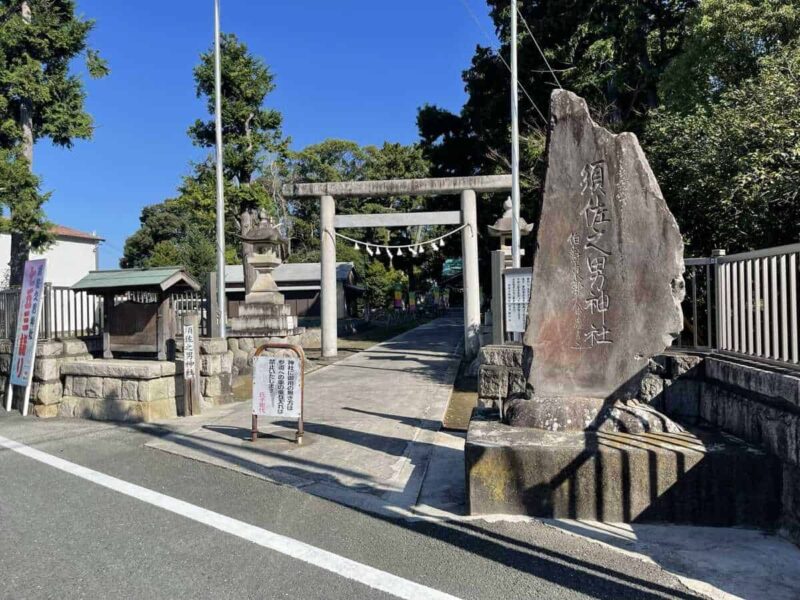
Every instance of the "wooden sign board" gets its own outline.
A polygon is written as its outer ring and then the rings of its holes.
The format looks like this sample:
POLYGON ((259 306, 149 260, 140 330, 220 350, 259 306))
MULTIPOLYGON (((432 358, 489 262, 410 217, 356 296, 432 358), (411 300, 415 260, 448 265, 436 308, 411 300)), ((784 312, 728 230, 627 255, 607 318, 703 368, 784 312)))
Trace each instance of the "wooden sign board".
POLYGON ((200 382, 198 352, 198 338, 199 318, 197 314, 186 317, 183 328, 184 386, 184 416, 197 415, 201 413, 200 396, 200 382))

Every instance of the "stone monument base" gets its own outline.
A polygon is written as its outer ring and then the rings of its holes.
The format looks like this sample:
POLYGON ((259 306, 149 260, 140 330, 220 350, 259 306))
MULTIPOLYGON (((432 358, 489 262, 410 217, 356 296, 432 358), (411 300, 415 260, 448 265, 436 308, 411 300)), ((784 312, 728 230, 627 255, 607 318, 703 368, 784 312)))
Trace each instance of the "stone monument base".
POLYGON ((505 420, 510 426, 535 428, 551 431, 594 431, 636 433, 661 432, 679 433, 684 431, 682 427, 669 418, 652 407, 634 400, 612 402, 599 398, 575 397, 535 397, 531 399, 521 398, 510 398, 504 405, 505 420))
POLYGON ((285 300, 284 296, 282 293, 275 291, 252 291, 244 297, 247 304, 264 304, 283 305, 285 300))
POLYGON ((228 336, 233 337, 288 337, 302 334, 303 329, 298 327, 297 317, 293 315, 290 307, 284 304, 262 303, 245 303, 240 306, 238 316, 229 318, 228 323, 228 336))
POLYGON ((732 436, 698 429, 679 433, 557 432, 509 426, 501 423, 497 411, 476 409, 469 427, 465 451, 467 495, 470 514, 521 514, 544 518, 564 518, 616 522, 667 522, 711 526, 754 526, 768 528, 775 527, 781 508, 781 464, 776 458, 732 436))
POLYGON ((177 416, 184 392, 184 382, 180 365, 172 362, 141 360, 97 359, 64 363, 61 367, 61 375, 64 381, 64 395, 59 406, 59 416, 128 422, 149 422, 177 416))

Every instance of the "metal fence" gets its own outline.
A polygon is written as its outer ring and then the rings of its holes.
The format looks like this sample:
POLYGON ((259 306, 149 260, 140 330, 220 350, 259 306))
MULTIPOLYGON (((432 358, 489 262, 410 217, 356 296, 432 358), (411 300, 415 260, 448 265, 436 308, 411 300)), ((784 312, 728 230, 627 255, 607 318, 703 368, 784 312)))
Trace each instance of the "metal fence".
POLYGON ((797 256, 800 251, 800 244, 785 246, 717 258, 718 280, 718 348, 721 350, 794 365, 798 364, 798 321, 797 256))
POLYGON ((684 275, 686 286, 686 296, 683 304, 684 326, 677 346, 708 350, 714 346, 715 322, 714 294, 715 258, 710 258, 685 259, 686 271, 684 275))
MULTIPOLYGON (((39 336, 41 340, 63 339, 92 336, 101 334, 104 319, 102 298, 88 293, 75 291, 70 288, 45 284, 43 296, 43 305, 39 336)), ((19 287, 0 290, 0 339, 13 339, 16 331, 20 293, 19 287)))
POLYGON ((184 321, 189 315, 198 314, 200 318, 200 328, 199 337, 210 337, 209 322, 209 303, 207 294, 202 290, 197 292, 191 291, 174 293, 170 297, 170 308, 175 316, 176 328, 176 337, 182 338, 184 321))
POLYGON ((798 327, 798 258, 800 243, 767 249, 730 255, 719 252, 715 257, 686 260, 687 297, 684 308, 685 328, 678 345, 683 348, 717 351, 756 359, 787 366, 797 366, 799 362, 800 333, 798 327))
POLYGON ((59 287, 46 284, 45 289, 41 335, 43 339, 65 339, 98 335, 102 332, 104 320, 103 305, 102 297, 84 292, 75 291, 67 287, 59 287))
MULTIPOLYGON (((39 336, 40 340, 67 339, 94 336, 102 333, 104 321, 104 306, 102 296, 76 291, 66 287, 61 287, 45 284, 42 319, 39 336)), ((200 315, 200 335, 204 337, 209 336, 209 305, 207 294, 201 291, 176 293, 170 296, 170 309, 174 314, 178 337, 182 335, 184 318, 189 314, 196 313, 200 315)), ((0 339, 13 339, 15 335, 20 295, 19 287, 0 290, 0 339)), ((159 295, 151 292, 130 292, 114 296, 114 305, 124 302, 133 302, 156 303, 159 295)))
POLYGON ((13 339, 15 334, 19 303, 20 293, 20 288, 8 288, 0 291, 0 339, 13 339))

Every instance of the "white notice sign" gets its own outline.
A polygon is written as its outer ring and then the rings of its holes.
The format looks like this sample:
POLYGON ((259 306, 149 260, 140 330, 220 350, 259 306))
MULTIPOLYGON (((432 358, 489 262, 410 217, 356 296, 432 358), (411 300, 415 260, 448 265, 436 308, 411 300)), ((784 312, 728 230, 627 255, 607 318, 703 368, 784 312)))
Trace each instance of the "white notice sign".
POLYGON ((253 401, 252 414, 257 416, 286 417, 300 418, 301 412, 301 361, 296 358, 259 356, 254 359, 253 372, 253 401))
POLYGON ((531 297, 532 277, 532 270, 529 268, 507 269, 504 274, 505 282, 505 324, 506 332, 525 332, 528 305, 531 297))

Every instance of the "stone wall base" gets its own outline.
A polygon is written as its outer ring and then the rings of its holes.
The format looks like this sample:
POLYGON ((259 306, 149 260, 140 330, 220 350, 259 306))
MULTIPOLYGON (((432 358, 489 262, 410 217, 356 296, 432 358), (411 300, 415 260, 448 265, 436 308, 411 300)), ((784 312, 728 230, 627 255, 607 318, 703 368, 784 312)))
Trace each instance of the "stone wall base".
POLYGON ((175 363, 154 361, 128 360, 93 360, 89 361, 75 361, 62 365, 64 395, 58 407, 58 416, 86 418, 127 422, 146 422, 178 416, 177 406, 182 405, 184 380, 175 363))
POLYGON ((555 432, 538 429, 513 427, 500 423, 498 413, 477 412, 470 424, 465 451, 467 491, 470 514, 522 514, 544 518, 563 518, 618 522, 665 522, 709 526, 751 526, 775 528, 781 512, 781 464, 776 458, 735 438, 706 430, 680 433, 654 433, 636 434, 593 432, 555 432))
MULTIPOLYGON (((800 545, 800 372, 775 367, 747 359, 714 353, 684 353, 671 351, 653 358, 642 373, 636 398, 685 425, 709 427, 732 435, 764 451, 780 463, 782 485, 777 497, 781 499, 781 523, 784 534, 800 545)), ((486 346, 481 351, 479 395, 484 406, 502 405, 508 398, 525 392, 522 346, 486 346)))
MULTIPOLYGON (((91 360, 98 341, 94 338, 72 339, 61 341, 40 341, 37 346, 31 387, 30 406, 31 414, 41 418, 51 418, 58 415, 58 407, 63 395, 63 382, 61 376, 61 365, 71 362, 91 360)), ((3 339, 0 343, 0 402, 4 403, 12 350, 12 342, 3 339)), ((15 394, 16 402, 21 401, 22 393, 18 388, 15 394)))
POLYGON ((102 420, 126 422, 150 422, 178 416, 176 398, 168 398, 146 402, 130 401, 99 398, 71 397, 65 397, 58 408, 57 416, 87 418, 97 420, 102 420))

